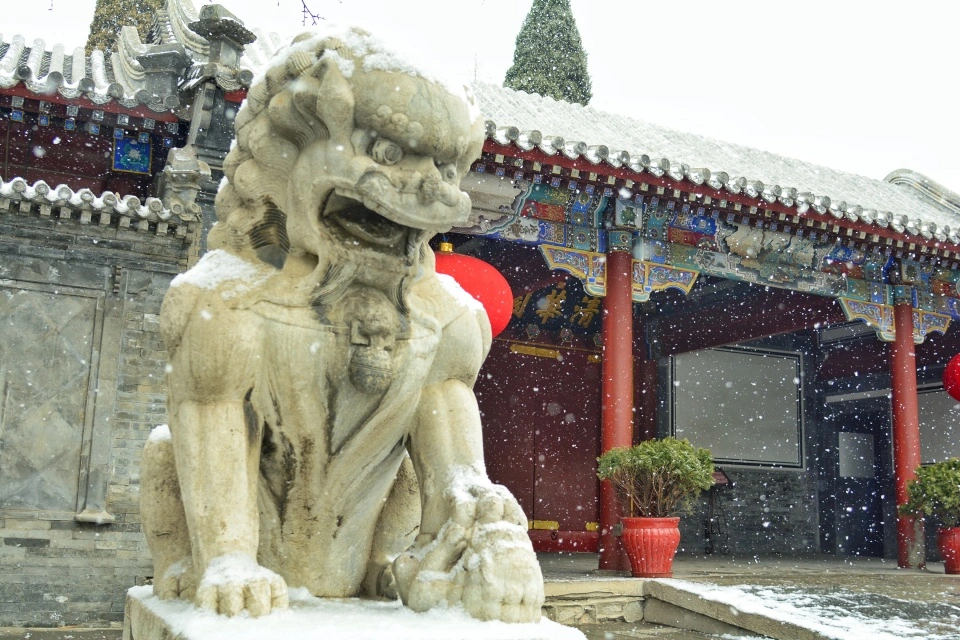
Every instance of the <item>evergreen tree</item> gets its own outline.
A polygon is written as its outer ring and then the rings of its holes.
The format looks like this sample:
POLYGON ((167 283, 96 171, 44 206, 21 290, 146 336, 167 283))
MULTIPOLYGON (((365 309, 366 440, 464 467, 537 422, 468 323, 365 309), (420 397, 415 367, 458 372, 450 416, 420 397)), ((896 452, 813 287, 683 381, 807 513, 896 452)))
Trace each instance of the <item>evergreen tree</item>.
POLYGON ((516 40, 513 66, 507 71, 504 82, 505 87, 586 105, 592 97, 591 82, 587 67, 587 54, 583 49, 579 33, 568 0, 534 0, 532 8, 526 17, 516 40))
POLYGON ((145 41, 154 20, 155 12, 164 5, 165 0, 97 0, 95 9, 86 46, 88 53, 96 47, 106 52, 115 50, 116 41, 122 26, 132 26, 136 27, 140 35, 141 40, 145 41))

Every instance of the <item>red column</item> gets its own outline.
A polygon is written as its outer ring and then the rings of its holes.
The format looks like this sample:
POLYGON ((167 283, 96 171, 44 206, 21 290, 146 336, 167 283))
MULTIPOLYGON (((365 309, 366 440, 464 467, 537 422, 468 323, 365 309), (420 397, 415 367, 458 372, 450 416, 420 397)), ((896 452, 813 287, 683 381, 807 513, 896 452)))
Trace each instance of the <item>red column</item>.
MULTIPOLYGON (((601 452, 606 452, 612 448, 632 445, 633 431, 633 312, 631 277, 632 255, 625 251, 612 251, 607 254, 606 273, 606 296, 603 303, 603 326, 602 393, 601 416, 602 421, 601 452)), ((599 569, 617 570, 621 569, 619 539, 613 535, 613 528, 619 523, 619 505, 612 483, 603 481, 600 488, 600 552, 599 569)))
MULTIPOLYGON (((907 483, 915 477, 915 470, 921 464, 915 353, 915 347, 913 339, 913 312, 910 287, 896 287, 895 294, 894 316, 896 337, 891 350, 893 437, 894 466, 896 490, 896 502, 898 506, 907 502, 907 483)), ((899 568, 923 568, 925 563, 923 521, 912 517, 897 515, 898 564, 899 568)))

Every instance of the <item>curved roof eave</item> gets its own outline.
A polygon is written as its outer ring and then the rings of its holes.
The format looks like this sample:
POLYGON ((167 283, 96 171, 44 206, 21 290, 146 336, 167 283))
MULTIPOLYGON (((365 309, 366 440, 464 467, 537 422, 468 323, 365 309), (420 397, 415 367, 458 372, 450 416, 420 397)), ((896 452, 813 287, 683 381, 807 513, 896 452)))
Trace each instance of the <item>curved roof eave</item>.
POLYGON ((0 179, 0 199, 15 202, 27 203, 39 206, 57 207, 74 212, 90 211, 99 214, 105 213, 127 218, 140 230, 147 230, 135 225, 140 222, 160 224, 166 224, 169 229, 197 223, 199 217, 190 213, 176 214, 167 207, 160 198, 149 197, 142 201, 137 196, 116 194, 110 191, 97 194, 87 188, 75 190, 63 184, 52 187, 42 180, 37 181, 32 184, 20 176, 6 180, 0 179))
MULTIPOLYGON (((916 190, 911 191, 889 181, 878 180, 699 135, 686 133, 624 116, 480 82, 472 84, 479 108, 487 119, 487 137, 499 142, 524 140, 528 146, 534 144, 549 154, 561 153, 570 159, 582 158, 594 164, 607 164, 614 167, 627 166, 637 173, 646 172, 656 176, 664 175, 732 193, 743 193, 796 208, 802 213, 809 208, 832 215, 840 221, 857 222, 931 239, 960 244, 960 209, 944 207, 916 190)), ((937 185, 942 192, 951 192, 937 185)))

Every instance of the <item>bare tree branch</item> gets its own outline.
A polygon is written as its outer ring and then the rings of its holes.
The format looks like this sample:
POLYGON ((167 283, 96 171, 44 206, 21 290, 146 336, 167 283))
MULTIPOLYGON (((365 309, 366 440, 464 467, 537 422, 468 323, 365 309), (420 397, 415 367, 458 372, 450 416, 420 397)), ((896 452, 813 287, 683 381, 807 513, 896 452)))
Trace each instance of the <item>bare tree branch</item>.
MULTIPOLYGON (((326 20, 326 18, 317 14, 313 13, 311 9, 307 6, 306 0, 301 0, 302 4, 303 21, 303 25, 307 27, 307 21, 310 20, 310 25, 315 27, 318 23, 318 20, 326 20)), ((342 4, 342 0, 338 1, 342 4)))
POLYGON ((302 10, 303 14, 303 25, 306 26, 307 24, 307 19, 311 20, 311 25, 317 25, 319 20, 325 20, 325 18, 314 13, 310 10, 305 0, 301 0, 303 8, 302 10))

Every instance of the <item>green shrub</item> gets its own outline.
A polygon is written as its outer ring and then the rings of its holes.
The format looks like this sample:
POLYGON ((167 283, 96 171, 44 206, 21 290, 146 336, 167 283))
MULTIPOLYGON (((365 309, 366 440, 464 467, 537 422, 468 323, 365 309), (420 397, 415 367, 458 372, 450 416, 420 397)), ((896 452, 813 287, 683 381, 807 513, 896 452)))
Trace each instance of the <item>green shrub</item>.
POLYGON ((623 504, 623 514, 632 517, 673 517, 688 509, 693 500, 702 491, 713 485, 714 466, 709 450, 692 446, 686 439, 680 440, 670 437, 661 439, 645 441, 633 447, 615 448, 603 454, 599 459, 598 477, 602 480, 611 480, 623 504))
POLYGON ((920 517, 933 516, 945 527, 960 527, 960 459, 952 458, 945 461, 919 467, 916 471, 916 478, 908 483, 908 501, 899 508, 902 514, 920 517))

